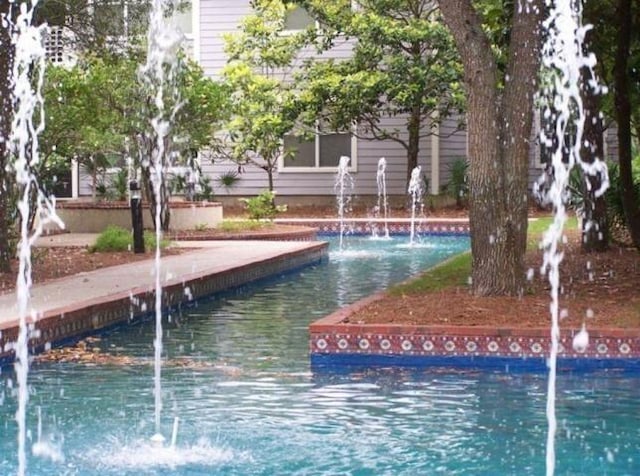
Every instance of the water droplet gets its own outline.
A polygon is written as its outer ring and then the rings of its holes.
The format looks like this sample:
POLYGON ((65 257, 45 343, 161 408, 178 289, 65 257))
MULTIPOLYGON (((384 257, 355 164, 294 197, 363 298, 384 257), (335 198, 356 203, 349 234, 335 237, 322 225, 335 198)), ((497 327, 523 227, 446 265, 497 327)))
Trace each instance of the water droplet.
POLYGON ((591 309, 587 309, 586 312, 586 317, 589 318, 593 318, 594 316, 594 311, 591 309))
POLYGON ((533 268, 529 268, 527 272, 527 280, 530 281, 534 278, 534 272, 533 268))
POLYGON ((613 453, 610 449, 606 448, 605 447, 606 457, 606 458, 609 463, 613 463, 614 461, 614 457, 613 453))
POLYGON ((580 331, 574 336, 573 341, 573 348, 576 352, 581 353, 585 352, 589 344, 589 335, 587 331, 584 322, 580 331))

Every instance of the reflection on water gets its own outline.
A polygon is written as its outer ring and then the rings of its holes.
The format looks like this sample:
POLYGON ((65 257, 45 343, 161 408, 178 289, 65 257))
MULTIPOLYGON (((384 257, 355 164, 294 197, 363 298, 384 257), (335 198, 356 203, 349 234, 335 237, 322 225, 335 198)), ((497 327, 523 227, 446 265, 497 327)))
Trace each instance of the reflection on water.
MULTIPOLYGON (((38 448, 59 449, 59 459, 44 451, 38 456, 30 455, 29 473, 36 475, 65 474, 90 475, 222 475, 327 474, 379 475, 452 474, 541 474, 544 470, 546 376, 542 374, 512 374, 447 370, 433 371, 364 369, 343 373, 312 374, 309 370, 307 325, 335 309, 338 303, 349 303, 411 273, 417 267, 423 268, 436 255, 438 260, 469 244, 444 237, 441 247, 417 249, 390 248, 391 258, 380 257, 381 251, 349 257, 349 247, 340 255, 331 252, 329 262, 272 281, 263 286, 223 295, 171 316, 166 326, 163 380, 163 433, 170 435, 175 416, 180 417, 176 448, 151 448, 147 436, 153 432, 153 322, 118 330, 100 340, 101 351, 129 357, 124 365, 34 364, 28 425, 32 432, 28 446, 37 442, 37 407, 41 409, 42 434, 38 448)), ((637 377, 592 375, 561 375, 558 402, 559 423, 557 474, 640 474, 640 411, 637 377)), ((0 376, 0 474, 15 474, 15 427, 10 368, 0 376)), ((389 246, 380 240, 363 240, 365 246, 389 246)))

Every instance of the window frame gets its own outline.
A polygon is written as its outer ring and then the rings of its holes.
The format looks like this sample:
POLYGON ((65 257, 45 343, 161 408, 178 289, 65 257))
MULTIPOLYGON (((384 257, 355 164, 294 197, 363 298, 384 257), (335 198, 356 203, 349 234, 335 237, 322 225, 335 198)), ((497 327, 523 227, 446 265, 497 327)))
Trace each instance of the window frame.
MULTIPOLYGON (((146 8, 149 12, 153 7, 152 0, 108 0, 103 3, 97 4, 93 1, 90 3, 92 15, 96 15, 96 7, 112 6, 121 7, 122 21, 122 25, 118 28, 122 30, 121 34, 113 34, 106 35, 106 39, 110 41, 117 40, 128 40, 136 35, 131 34, 130 26, 132 19, 130 16, 129 8, 134 9, 138 7, 146 8)), ((184 14, 185 18, 190 18, 191 24, 191 32, 182 32, 186 39, 194 39, 194 1, 190 0, 188 9, 180 13, 180 16, 184 14)), ((148 11, 147 14, 139 18, 146 18, 148 23, 148 11)))
MULTIPOLYGON (((338 167, 337 163, 333 166, 320 166, 320 142, 322 135, 328 135, 317 132, 314 137, 314 160, 315 166, 289 166, 285 165, 284 154, 281 154, 278 160, 278 172, 286 174, 289 173, 335 173, 338 167)), ((348 170, 351 172, 357 172, 358 168, 358 148, 357 146, 358 140, 356 136, 353 132, 332 132, 329 134, 341 134, 350 136, 350 164, 348 170)), ((295 134, 286 134, 291 135, 295 136, 295 134)))

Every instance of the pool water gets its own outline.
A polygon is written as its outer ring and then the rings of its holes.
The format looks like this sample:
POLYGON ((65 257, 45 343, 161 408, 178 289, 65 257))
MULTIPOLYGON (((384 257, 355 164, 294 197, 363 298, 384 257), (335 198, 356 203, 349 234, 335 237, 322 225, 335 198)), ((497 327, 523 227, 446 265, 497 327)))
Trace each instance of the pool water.
MULTIPOLYGON (((28 410, 29 448, 27 475, 299 475, 544 474, 546 431, 546 374, 481 371, 370 369, 312 373, 309 366, 307 325, 312 321, 468 247, 466 238, 437 237, 409 249, 405 237, 389 241, 350 237, 343 252, 332 251, 328 262, 201 302, 191 309, 172 313, 165 324, 165 361, 163 369, 163 433, 170 441, 174 422, 178 417, 175 447, 153 448, 148 441, 154 432, 152 345, 154 330, 152 322, 117 329, 95 344, 115 358, 105 365, 35 363, 30 374, 31 393, 28 410)), ((640 379, 633 375, 561 374, 558 384, 557 474, 640 474, 640 379)), ((0 375, 0 474, 15 474, 17 466, 15 407, 12 370, 6 367, 0 375)))

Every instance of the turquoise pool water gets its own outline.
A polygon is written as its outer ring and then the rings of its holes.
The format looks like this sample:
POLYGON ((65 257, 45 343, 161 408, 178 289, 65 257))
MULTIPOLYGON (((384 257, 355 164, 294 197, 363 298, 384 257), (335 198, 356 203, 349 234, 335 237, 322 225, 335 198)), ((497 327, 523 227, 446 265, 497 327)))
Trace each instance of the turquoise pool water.
MULTIPOLYGON (((31 392, 28 425, 30 431, 28 475, 313 475, 544 474, 546 428, 545 410, 546 374, 521 374, 443 369, 431 371, 353 369, 349 372, 310 372, 307 327, 310 322, 347 303, 415 273, 426 266, 468 246, 468 240, 442 236, 408 250, 405 237, 385 242, 351 238, 344 253, 331 252, 329 262, 210 300, 168 318, 165 341, 166 360, 163 372, 163 434, 170 440, 175 417, 179 418, 175 448, 157 449, 148 444, 153 431, 152 322, 116 330, 98 343, 103 352, 119 357, 112 363, 98 366, 74 364, 35 364, 30 375, 31 392)), ((557 474, 640 474, 640 379, 633 376, 593 374, 561 375, 558 384, 557 474)), ((0 374, 0 474, 15 474, 17 464, 15 406, 10 368, 0 374)))

